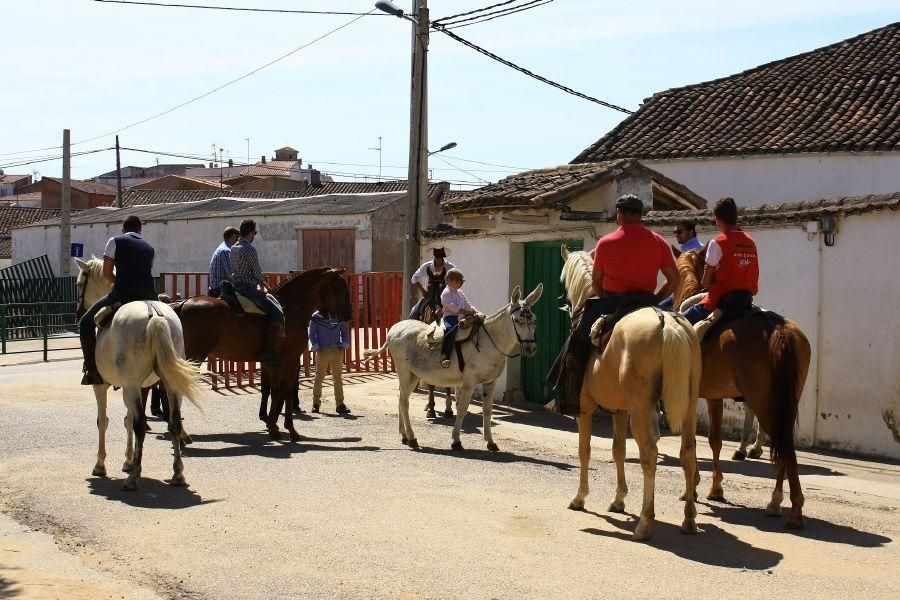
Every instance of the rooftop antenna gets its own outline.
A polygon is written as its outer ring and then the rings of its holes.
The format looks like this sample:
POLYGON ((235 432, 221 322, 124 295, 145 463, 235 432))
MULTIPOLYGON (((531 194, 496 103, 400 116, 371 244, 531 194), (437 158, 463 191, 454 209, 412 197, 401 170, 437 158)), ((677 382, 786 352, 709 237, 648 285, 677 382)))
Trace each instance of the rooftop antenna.
POLYGON ((378 147, 369 147, 370 150, 377 150, 379 153, 379 167, 378 180, 381 181, 382 179, 382 136, 378 136, 378 147))

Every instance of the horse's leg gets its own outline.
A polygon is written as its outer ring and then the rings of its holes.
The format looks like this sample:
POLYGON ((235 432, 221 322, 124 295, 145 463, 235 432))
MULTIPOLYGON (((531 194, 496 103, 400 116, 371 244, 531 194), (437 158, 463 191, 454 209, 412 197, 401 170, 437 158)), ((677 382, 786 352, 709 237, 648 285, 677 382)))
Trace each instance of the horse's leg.
POLYGON ((697 512, 695 502, 697 494, 696 490, 698 482, 697 476, 698 468, 696 454, 695 426, 692 424, 689 431, 683 428, 681 435, 680 460, 685 478, 685 492, 683 498, 685 502, 684 513, 684 519, 681 529, 682 533, 693 534, 697 532, 696 521, 697 512))
POLYGON ((484 437, 488 450, 498 452, 499 448, 493 439, 491 426, 493 402, 493 397, 496 381, 483 384, 482 388, 483 394, 482 408, 483 416, 483 429, 484 437))
POLYGON ((713 471, 711 488, 707 496, 708 500, 724 501, 724 496, 722 484, 723 480, 723 476, 720 463, 720 453, 722 445, 722 435, 721 430, 723 415, 723 399, 707 399, 708 410, 710 422, 709 425, 709 444, 712 451, 713 459, 713 471))
POLYGON ((748 451, 747 456, 750 458, 756 459, 761 457, 763 452, 763 447, 767 441, 767 437, 765 433, 762 429, 757 418, 756 439, 753 445, 748 451))
POLYGON ((452 405, 453 398, 452 395, 452 387, 445 387, 445 410, 443 414, 443 418, 453 418, 454 416, 452 405))
POLYGON ((173 476, 171 480, 171 486, 183 486, 187 485, 184 475, 182 458, 181 453, 181 439, 187 435, 183 430, 181 415, 181 397, 173 393, 167 403, 171 417, 169 424, 169 431, 172 438, 174 455, 173 470, 173 476))
POLYGON ((654 497, 655 491, 655 478, 657 458, 657 444, 658 434, 655 409, 655 403, 649 403, 643 413, 638 411, 631 413, 631 425, 632 435, 639 447, 641 465, 644 477, 643 486, 643 500, 639 523, 635 529, 633 535, 633 540, 645 540, 650 538, 652 525, 655 515, 654 497))
POLYGON ((463 450, 460 438, 461 425, 467 413, 468 408, 474 389, 474 383, 465 380, 458 390, 458 409, 452 434, 452 441, 451 448, 454 450, 463 450))
POLYGON ((416 386, 418 379, 416 375, 411 372, 406 372, 405 374, 401 371, 399 374, 399 405, 398 409, 399 417, 399 426, 401 437, 401 442, 413 448, 418 448, 418 443, 412 428, 409 416, 409 398, 416 386))
POLYGON ((624 500, 628 492, 625 476, 626 443, 628 424, 628 411, 616 411, 613 416, 613 432, 612 455, 616 467, 617 485, 615 498, 608 508, 609 512, 623 513, 625 507, 624 500))
POLYGON ((269 411, 266 420, 266 427, 271 438, 276 440, 280 438, 280 430, 277 423, 284 404, 284 400, 280 393, 280 388, 279 383, 270 372, 267 378, 268 382, 269 398, 269 411))
POLYGON ((781 516, 781 504, 783 500, 783 482, 785 474, 785 466, 783 462, 776 465, 775 487, 773 491, 771 499, 765 510, 766 516, 777 517, 781 516))
MULTIPOLYGON (((134 462, 134 436, 133 419, 126 411, 126 415, 123 420, 126 431, 126 444, 125 461, 122 468, 122 472, 129 473, 132 471, 134 462)), ((124 388, 123 391, 123 399, 127 408, 129 400, 125 399, 124 388)))
POLYGON ((283 398, 285 410, 284 426, 289 433, 290 441, 297 442, 302 438, 295 428, 293 421, 293 414, 295 407, 294 397, 290 386, 282 378, 280 388, 282 392, 278 395, 283 398))
POLYGON ((802 508, 805 500, 802 491, 798 471, 796 455, 792 447, 790 454, 781 460, 787 463, 786 468, 790 491, 791 507, 790 514, 787 522, 786 527, 790 529, 800 529, 804 527, 804 522, 802 514, 802 508))
POLYGON ((745 404, 744 407, 744 419, 741 436, 740 448, 733 453, 733 460, 741 461, 747 459, 747 447, 749 443, 755 417, 751 409, 745 404))
POLYGON ((433 419, 437 417, 435 410, 435 401, 434 397, 435 389, 435 385, 427 385, 428 391, 428 401, 426 405, 426 417, 433 419))
POLYGON ((109 385, 104 384, 92 386, 97 404, 98 449, 97 460, 92 472, 92 475, 105 478, 107 475, 105 464, 106 454, 106 449, 105 438, 109 420, 107 414, 107 397, 109 385))
POLYGON ((585 503, 585 499, 589 492, 589 467, 591 452, 591 446, 593 410, 593 405, 589 409, 582 405, 580 413, 577 418, 579 437, 579 442, 578 453, 580 466, 579 481, 578 489, 575 497, 570 501, 569 509, 576 510, 583 510, 585 503))
POLYGON ((132 423, 134 435, 136 439, 134 451, 133 464, 128 476, 123 485, 123 489, 131 491, 136 490, 141 471, 141 466, 143 447, 146 432, 145 425, 146 418, 142 410, 140 388, 126 385, 123 389, 123 396, 127 409, 126 419, 130 419, 132 423))
POLYGON ((268 400, 270 395, 270 391, 267 379, 263 374, 260 385, 261 393, 261 400, 259 410, 259 419, 262 421, 267 423, 267 414, 268 400))

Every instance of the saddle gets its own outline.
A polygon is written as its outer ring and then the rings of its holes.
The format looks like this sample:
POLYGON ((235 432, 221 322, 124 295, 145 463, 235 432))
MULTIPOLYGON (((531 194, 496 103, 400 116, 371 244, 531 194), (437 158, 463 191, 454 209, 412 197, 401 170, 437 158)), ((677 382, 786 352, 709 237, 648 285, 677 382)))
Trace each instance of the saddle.
POLYGON ((694 328, 701 345, 707 340, 715 339, 730 325, 741 318, 755 314, 763 314, 772 326, 785 323, 784 317, 777 313, 764 309, 752 303, 752 295, 748 292, 739 290, 727 293, 719 300, 718 307, 709 316, 695 324, 694 328))
MULTIPOLYGON (((457 345, 461 344, 472 339, 475 334, 482 326, 485 318, 484 314, 477 314, 464 317, 458 321, 457 329, 457 336, 455 341, 457 345)), ((426 327, 426 340, 430 348, 441 344, 446 332, 440 321, 435 321, 426 327)))
POLYGON ((109 306, 104 307, 98 311, 94 318, 95 325, 99 330, 108 328, 115 314, 123 304, 122 302, 117 302, 109 306))

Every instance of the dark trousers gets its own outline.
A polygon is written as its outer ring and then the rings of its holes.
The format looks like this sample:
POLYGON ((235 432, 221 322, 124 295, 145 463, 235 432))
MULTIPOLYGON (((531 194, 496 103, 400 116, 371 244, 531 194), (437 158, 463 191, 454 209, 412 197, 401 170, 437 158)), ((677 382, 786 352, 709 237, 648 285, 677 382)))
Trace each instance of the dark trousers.
POLYGON ((281 307, 271 300, 266 293, 255 287, 248 286, 236 288, 239 293, 249 299, 258 307, 266 313, 269 326, 283 323, 285 319, 281 307))
POLYGON ((445 316, 443 320, 445 330, 441 348, 441 360, 450 359, 450 354, 453 347, 458 329, 458 316, 445 316))

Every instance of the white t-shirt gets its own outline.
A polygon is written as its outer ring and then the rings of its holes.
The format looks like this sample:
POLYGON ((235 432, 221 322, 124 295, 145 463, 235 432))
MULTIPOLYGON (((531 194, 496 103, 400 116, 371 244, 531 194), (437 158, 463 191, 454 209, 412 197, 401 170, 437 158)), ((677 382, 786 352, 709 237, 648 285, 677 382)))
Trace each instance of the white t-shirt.
MULTIPOLYGON (((427 290, 429 286, 429 280, 427 270, 430 268, 433 274, 436 270, 433 259, 422 264, 414 274, 411 279, 412 284, 420 283, 425 290, 427 290)), ((445 271, 454 268, 453 264, 445 259, 444 261, 445 271)))
MULTIPOLYGON (((115 237, 110 237, 107 243, 103 254, 104 258, 115 259, 116 246, 115 237)), ((141 235, 135 232, 129 232, 125 234, 132 237, 136 239, 142 239, 141 235)))
POLYGON ((719 244, 714 240, 712 240, 708 243, 706 255, 706 265, 713 267, 717 267, 722 258, 722 250, 719 244))

